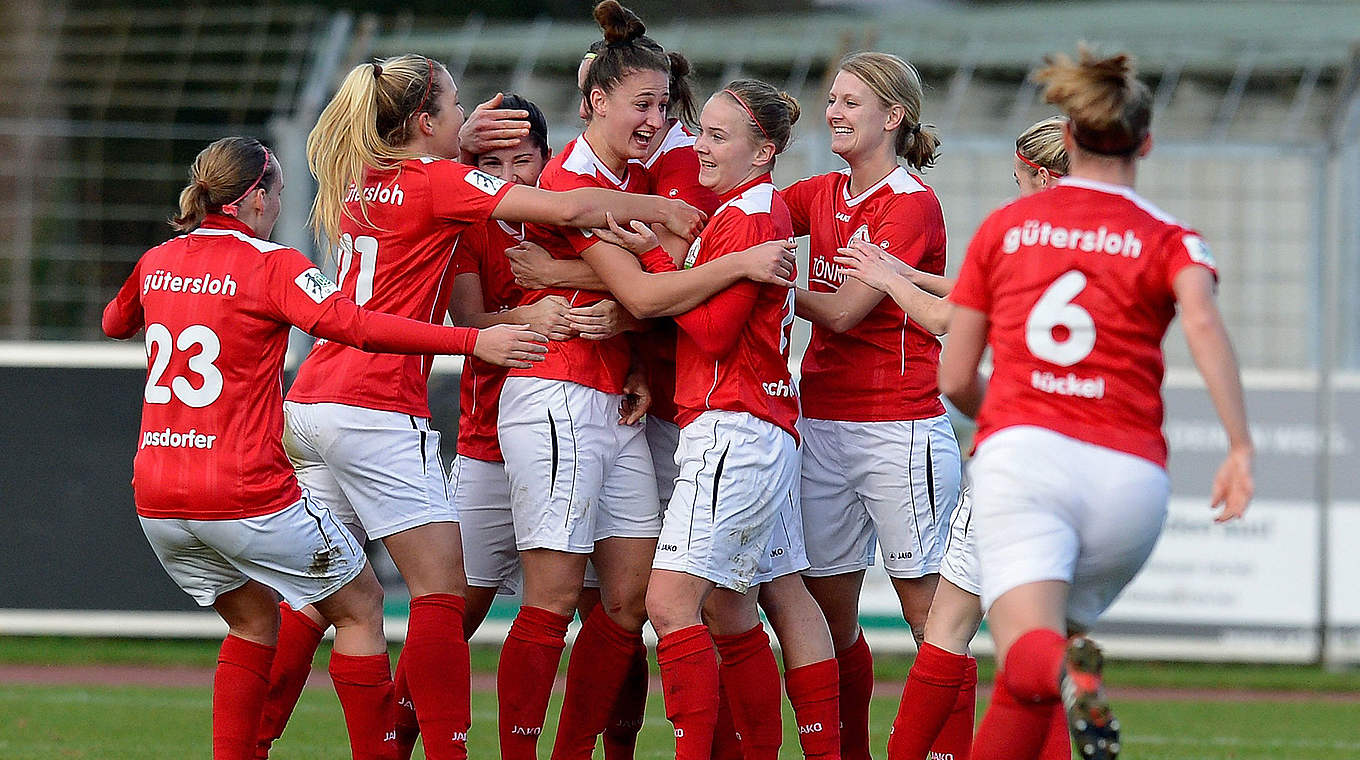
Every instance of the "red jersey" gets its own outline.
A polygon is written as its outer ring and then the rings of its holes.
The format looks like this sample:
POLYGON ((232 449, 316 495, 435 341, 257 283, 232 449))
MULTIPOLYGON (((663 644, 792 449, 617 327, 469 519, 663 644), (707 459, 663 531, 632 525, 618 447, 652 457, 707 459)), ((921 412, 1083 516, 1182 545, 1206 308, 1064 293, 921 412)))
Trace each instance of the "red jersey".
MULTIPOLYGON (((450 160, 425 158, 407 160, 391 171, 368 171, 362 189, 350 186, 344 204, 350 216, 342 216, 338 258, 338 284, 344 294, 366 308, 432 323, 442 323, 452 281, 451 255, 459 235, 470 226, 487 220, 511 185, 471 167, 450 160), (358 200, 362 193, 370 224, 366 223, 358 200)), ((318 342, 300 367, 287 399, 304 403, 332 402, 429 418, 427 387, 432 357, 369 353, 338 344, 318 342)))
POLYGON ((1001 429, 1018 425, 1041 426, 1070 437, 1139 456, 1165 467, 1168 450, 1162 432, 1163 337, 1176 311, 1172 280, 1186 266, 1203 266, 1214 272, 1214 262, 1200 236, 1148 203, 1129 188, 1066 177, 1052 189, 1020 199, 990 214, 973 238, 951 301, 987 314, 994 368, 978 419, 977 442, 1001 429))
MULTIPOLYGON (((798 441, 796 423, 799 416, 798 390, 788 371, 789 344, 793 318, 793 289, 744 280, 716 294, 695 309, 675 319, 681 328, 677 349, 677 423, 684 427, 706 410, 717 409, 747 413, 785 429, 798 441)), ((684 266, 693 267, 766 241, 792 239, 792 229, 788 211, 767 174, 729 192, 689 252, 684 266)))
MULTIPOLYGON (((630 352, 627 339, 622 335, 603 341, 594 341, 581 338, 549 342, 546 358, 528 369, 512 369, 509 374, 573 382, 608 393, 621 393, 630 362, 630 352)), ((585 187, 595 187, 637 193, 646 193, 645 177, 626 166, 623 177, 615 176, 598 158, 583 136, 568 143, 545 167, 537 184, 543 189, 561 191, 585 187)), ((525 224, 526 238, 540 245, 556 259, 574 259, 598 241, 588 230, 525 224)), ((562 288, 549 288, 525 293, 520 303, 532 303, 548 295, 560 295, 573 306, 590 305, 612 297, 607 292, 562 288)))
MULTIPOLYGON (((698 182, 698 159, 694 149, 695 136, 678 120, 664 136, 658 149, 644 161, 629 162, 644 172, 649 193, 683 201, 711 216, 720 204, 718 195, 698 182)), ((652 397, 648 415, 674 423, 678 411, 675 404, 677 327, 671 318, 657 318, 648 332, 633 336, 633 343, 646 373, 652 397)))
MULTIPOLYGON (((839 334, 813 322, 810 342, 803 359, 800 381, 806 417, 847 421, 877 421, 921 419, 944 413, 937 382, 940 342, 935 336, 909 319, 893 299, 884 296, 857 326, 839 334)), ((900 166, 865 191, 851 198, 848 169, 802 180, 781 191, 790 211, 795 235, 810 235, 809 289, 814 292, 836 292, 846 278, 834 261, 836 250, 855 238, 869 241, 913 267, 934 274, 944 273, 946 240, 942 209, 932 189, 900 166)))
MULTIPOLYGON (((516 283, 504 250, 523 241, 522 228, 495 219, 467 230, 460 238, 454 251, 453 264, 454 275, 475 274, 479 276, 484 310, 490 312, 512 308, 522 301, 524 290, 516 283)), ((460 412, 457 443, 457 452, 461 455, 485 461, 499 462, 503 460, 497 433, 499 395, 508 370, 468 356, 464 361, 460 382, 460 412)))
POLYGON ((232 218, 213 214, 199 227, 145 253, 102 317, 104 332, 114 338, 129 338, 145 325, 149 365, 133 481, 137 513, 149 518, 240 519, 276 512, 300 499, 300 490, 282 444, 282 370, 291 326, 372 347, 376 341, 391 349, 403 343, 415 350, 469 351, 477 331, 429 326, 413 335, 408 321, 361 310, 297 250, 255 238, 249 227, 232 218))

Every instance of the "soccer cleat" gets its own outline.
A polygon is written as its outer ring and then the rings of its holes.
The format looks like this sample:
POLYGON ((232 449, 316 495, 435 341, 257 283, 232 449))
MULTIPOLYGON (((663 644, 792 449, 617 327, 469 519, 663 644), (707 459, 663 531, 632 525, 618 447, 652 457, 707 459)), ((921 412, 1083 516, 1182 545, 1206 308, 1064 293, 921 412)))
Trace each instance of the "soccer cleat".
POLYGON ((1061 697, 1071 734, 1081 758, 1085 760, 1115 760, 1120 750, 1118 721, 1113 715, 1103 690, 1101 676, 1103 657, 1101 650, 1094 642, 1084 636, 1075 636, 1068 643, 1060 676, 1061 697))

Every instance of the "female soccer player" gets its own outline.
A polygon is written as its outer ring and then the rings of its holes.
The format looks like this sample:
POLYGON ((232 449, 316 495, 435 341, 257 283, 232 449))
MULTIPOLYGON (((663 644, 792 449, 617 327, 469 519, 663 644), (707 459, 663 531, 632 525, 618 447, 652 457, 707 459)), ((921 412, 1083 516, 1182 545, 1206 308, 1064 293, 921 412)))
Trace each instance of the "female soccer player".
MULTIPOLYGON (((733 716, 744 739, 760 732, 751 717, 778 723, 778 674, 756 609, 757 595, 749 593, 782 507, 796 511, 798 467, 797 436, 798 398, 787 369, 789 331, 792 323, 792 293, 786 288, 742 282, 675 319, 680 327, 676 400, 681 431, 676 459, 681 470, 666 512, 647 596, 647 611, 660 639, 658 650, 668 716, 675 725, 677 759, 709 759, 719 698, 715 640, 725 668, 733 668, 734 681, 759 693, 774 689, 773 714, 733 693, 733 716), (706 602, 712 632, 700 619, 706 602)), ((711 98, 704 109, 695 148, 700 164, 699 179, 724 201, 685 258, 686 267, 712 261, 765 241, 786 239, 793 233, 786 210, 768 176, 776 155, 786 146, 799 110, 795 101, 764 83, 740 79, 711 98)), ((642 257, 650 269, 674 266, 659 246, 642 257)), ((830 713, 819 716, 823 721, 835 721, 834 700, 830 713)))
POLYGON ((541 357, 540 337, 516 325, 487 331, 447 328, 360 309, 299 252, 267 241, 280 211, 281 168, 266 147, 253 138, 218 139, 196 157, 173 226, 186 233, 145 253, 103 315, 103 329, 111 338, 128 339, 144 326, 150 363, 144 397, 141 440, 134 463, 134 495, 141 525, 162 564, 178 585, 202 606, 213 606, 229 626, 214 681, 213 758, 235 760, 252 757, 280 625, 275 590, 294 606, 315 604, 337 627, 330 671, 346 716, 354 758, 384 758, 393 720, 393 691, 382 626, 382 591, 359 546, 324 504, 300 488, 282 448, 283 413, 279 384, 291 326, 323 338, 366 350, 414 353, 474 353, 482 360, 521 365, 541 357))
MULTIPOLYGON (((451 279, 451 252, 464 228, 491 218, 568 225, 603 225, 605 209, 688 232, 701 216, 682 202, 588 188, 561 195, 506 182, 451 160, 460 152, 459 129, 464 120, 455 85, 442 65, 422 55, 405 55, 354 67, 322 114, 308 141, 309 162, 320 184, 311 219, 320 238, 338 249, 340 289, 374 309, 430 321, 443 314, 451 279)), ((328 500, 359 535, 382 540, 404 578, 412 596, 407 638, 398 670, 406 675, 429 757, 465 757, 465 736, 469 723, 468 655, 461 628, 465 589, 459 528, 448 498, 436 431, 430 429, 426 392, 429 358, 372 354, 329 343, 317 344, 301 366, 286 403, 289 451, 303 485, 328 500)), ((280 703, 288 703, 324 625, 321 615, 285 614, 290 668, 279 667, 280 703)), ((262 726, 262 743, 282 728, 273 709, 269 726, 262 726)))
MULTIPOLYGON (((626 340, 619 337, 601 341, 577 339, 553 342, 540 372, 510 374, 501 391, 499 437, 509 477, 516 536, 524 574, 523 603, 504 645, 498 671, 501 753, 509 760, 533 757, 569 621, 577 606, 588 556, 599 575, 603 602, 584 623, 568 669, 569 689, 561 722, 575 751, 578 736, 593 739, 607 726, 611 704, 608 700, 576 698, 617 693, 641 640, 647 573, 660 527, 655 477, 642 425, 620 425, 618 415, 631 354, 626 340), (575 656, 582 651, 594 653, 588 660, 575 656)), ((592 63, 587 78, 589 120, 584 133, 553 158, 540 177, 541 188, 608 188, 642 192, 641 176, 629 169, 629 159, 644 157, 663 122, 668 93, 669 60, 661 48, 645 36, 642 21, 612 0, 605 0, 594 11, 609 44, 592 63)), ((585 259, 610 291, 550 288, 526 296, 561 295, 574 305, 589 305, 611 294, 638 318, 683 313, 739 279, 758 274, 772 282, 784 282, 792 266, 781 256, 734 257, 692 270, 647 274, 630 252, 591 235, 557 227, 529 225, 527 234, 558 259, 585 259)))
POLYGON ((1101 689, 1099 649, 1083 635, 1135 575, 1151 553, 1165 518, 1169 489, 1162 423, 1162 339, 1178 308, 1189 345, 1226 432, 1230 452, 1215 478, 1210 504, 1224 506, 1216 521, 1240 518, 1252 494, 1252 448, 1235 356, 1215 304, 1215 262, 1200 237, 1134 193, 1136 162, 1150 151, 1151 91, 1135 77, 1132 59, 1123 53, 1102 59, 1083 47, 1076 60, 1056 55, 1036 75, 1047 101, 1065 111, 1064 142, 1073 172, 1053 189, 1023 198, 990 214, 974 236, 953 294, 952 336, 940 368, 940 386, 961 411, 978 419, 977 449, 970 466, 983 594, 1002 672, 974 745, 974 759, 1035 757, 1044 739, 1052 708, 1061 699, 1082 758, 1114 758, 1119 751, 1118 728, 1101 689), (986 388, 976 372, 985 345, 992 346, 994 371, 986 388))
POLYGON ((828 97, 826 115, 834 151, 849 164, 848 169, 803 180, 783 190, 797 234, 811 234, 809 290, 797 292, 797 314, 812 321, 811 342, 804 356, 801 385, 804 400, 803 517, 810 568, 803 576, 829 622, 839 664, 842 755, 846 760, 868 760, 868 705, 873 680, 872 657, 858 624, 858 602, 866 568, 873 562, 876 538, 906 620, 919 642, 936 583, 949 517, 959 495, 960 457, 949 419, 939 398, 935 374, 940 347, 937 339, 880 292, 845 276, 833 262, 837 249, 861 238, 920 270, 941 275, 945 261, 945 230, 941 209, 933 191, 897 162, 901 158, 918 171, 933 165, 939 142, 933 129, 921 123, 922 84, 914 68, 896 56, 868 51, 842 59, 828 97))
MULTIPOLYGON (((925 627, 924 638, 904 688, 888 745, 889 760, 925 760, 930 754, 964 760, 970 757, 975 709, 977 674, 976 662, 967 650, 981 620, 980 589, 971 517, 971 502, 964 489, 951 521, 937 586, 925 627)), ((936 335, 946 332, 952 305, 945 299, 954 285, 952 279, 921 273, 864 241, 852 241, 849 248, 841 249, 835 261, 847 275, 891 296, 910 318, 936 335)), ((1035 123, 1016 139, 1014 176, 1021 197, 1039 191, 1067 173, 1069 164, 1062 143, 1063 117, 1056 117, 1035 123)), ((1071 750, 1062 709, 1054 710, 1057 731, 1051 731, 1043 758, 1070 759, 1071 750)))

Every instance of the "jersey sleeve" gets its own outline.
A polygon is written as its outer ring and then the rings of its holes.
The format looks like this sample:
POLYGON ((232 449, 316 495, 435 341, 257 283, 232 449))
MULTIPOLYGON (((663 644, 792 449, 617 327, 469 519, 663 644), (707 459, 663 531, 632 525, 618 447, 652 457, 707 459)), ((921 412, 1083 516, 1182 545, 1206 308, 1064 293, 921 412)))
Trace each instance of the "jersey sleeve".
POLYGON ((1217 284, 1218 276, 1216 263, 1209 248, 1197 231, 1184 228, 1176 228, 1169 237, 1165 262, 1166 277, 1165 282, 1168 289, 1172 289, 1175 278, 1185 268, 1191 266, 1201 266, 1207 269, 1217 284))
POLYGON ((461 234, 453 251, 452 268, 454 274, 481 274, 482 261, 489 243, 486 224, 470 227, 461 234))
POLYGON ((976 232, 970 243, 965 256, 957 283, 948 298, 952 303, 986 313, 990 311, 991 303, 990 284, 988 280, 988 272, 990 268, 989 254, 996 248, 997 241, 993 237, 992 231, 996 226, 993 222, 994 217, 989 217, 976 232))
POLYGON ((945 247, 945 229, 943 216, 938 203, 930 193, 914 193, 906 196, 895 196, 894 202, 884 205, 870 232, 872 242, 886 252, 912 267, 935 274, 943 274, 943 257, 930 255, 937 252, 942 253, 945 247))
POLYGON ((372 352, 411 354, 470 354, 475 346, 478 331, 474 329, 446 327, 365 309, 347 297, 311 262, 296 250, 285 249, 274 253, 266 266, 268 281, 265 298, 267 309, 279 321, 294 325, 315 336, 372 352))
POLYGON ((780 191, 780 195, 788 207, 795 236, 804 236, 810 234, 810 221, 813 202, 816 195, 826 183, 826 174, 801 180, 780 191))
POLYGON ((102 315, 102 329, 106 336, 117 339, 129 339, 144 325, 144 311, 140 300, 141 286, 141 265, 140 260, 115 297, 106 307, 102 315))
POLYGON ((706 214, 712 215, 720 204, 718 196, 698 181, 699 164, 697 156, 692 147, 681 147, 666 153, 648 173, 653 194, 667 198, 682 200, 706 214))
POLYGON ((433 216, 437 219, 473 224, 489 220, 496 207, 512 185, 496 177, 471 167, 450 160, 436 160, 425 165, 429 180, 433 216))
MULTIPOLYGON (((695 342, 700 349, 711 356, 720 357, 730 352, 740 336, 757 300, 760 285, 750 280, 742 280, 714 295, 694 309, 676 317, 675 321, 695 342)), ((697 265, 701 266, 722 256, 739 251, 773 238, 773 233, 761 234, 767 228, 753 219, 743 217, 747 224, 719 224, 707 233, 697 265)))

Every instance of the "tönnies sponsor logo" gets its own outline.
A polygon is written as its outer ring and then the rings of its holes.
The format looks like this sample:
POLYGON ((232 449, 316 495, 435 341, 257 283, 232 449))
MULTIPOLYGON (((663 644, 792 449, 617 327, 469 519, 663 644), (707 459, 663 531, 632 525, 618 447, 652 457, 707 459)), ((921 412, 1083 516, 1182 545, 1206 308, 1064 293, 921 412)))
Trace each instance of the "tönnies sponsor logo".
POLYGON ((1021 247, 1044 247, 1102 253, 1137 259, 1141 254, 1141 241, 1130 229, 1122 232, 1112 231, 1103 226, 1093 230, 1054 226, 1049 223, 1036 220, 1027 220, 1021 225, 1009 228, 1004 234, 1002 252, 1008 254, 1016 253, 1021 247))
POLYGON ((813 257, 810 262, 811 266, 810 279, 838 287, 845 282, 845 275, 840 267, 834 263, 831 259, 822 257, 813 257))
POLYGON ((180 293, 236 296, 237 284, 228 273, 219 277, 209 274, 193 277, 185 277, 159 269, 144 277, 142 291, 143 295, 156 290, 180 293))
MULTIPOLYGON (((402 206, 404 202, 404 193, 398 183, 387 187, 380 185, 364 186, 362 193, 364 201, 402 206)), ((344 202, 358 202, 360 195, 357 186, 351 184, 344 198, 344 202)))
POLYGON ((797 387, 789 381, 782 379, 776 382, 767 382, 761 384, 765 394, 776 397, 792 398, 797 395, 797 387))
POLYGON ((1103 399, 1105 388, 1105 381, 1104 377, 1090 378, 1081 378, 1072 373, 1062 376, 1057 376, 1053 373, 1034 370, 1031 374, 1031 385, 1034 389, 1051 394, 1091 399, 1103 399))

